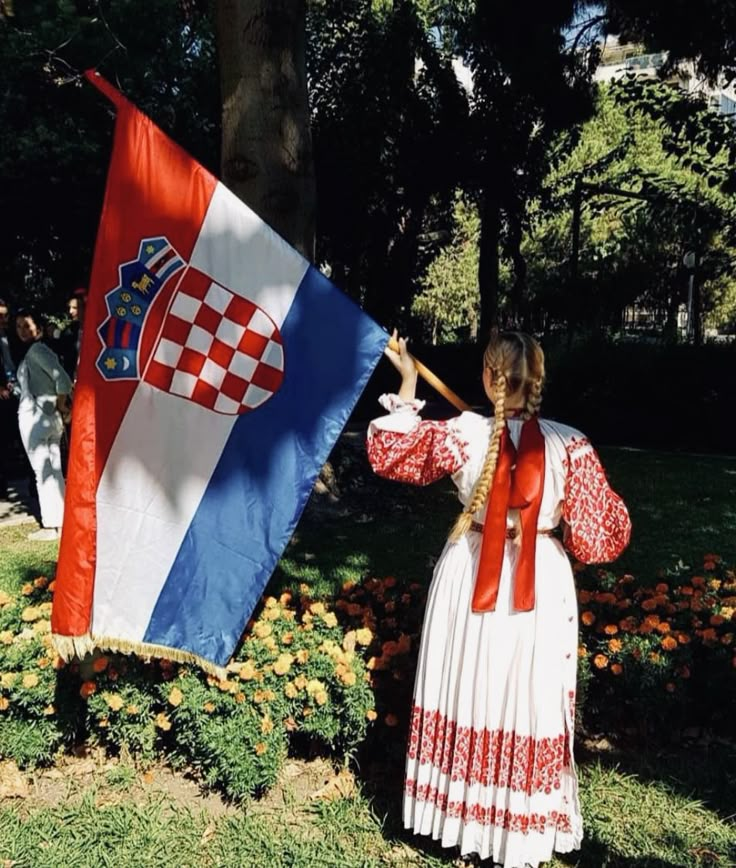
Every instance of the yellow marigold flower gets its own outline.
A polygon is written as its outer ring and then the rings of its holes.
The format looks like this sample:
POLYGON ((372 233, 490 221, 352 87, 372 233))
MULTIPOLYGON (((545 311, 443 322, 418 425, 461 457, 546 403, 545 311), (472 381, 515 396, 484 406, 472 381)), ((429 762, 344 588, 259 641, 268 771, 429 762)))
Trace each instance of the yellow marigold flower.
POLYGON ((124 703, 123 699, 119 695, 115 694, 109 694, 105 696, 107 704, 112 711, 119 711, 123 707, 124 703))
POLYGON ((12 602, 12 597, 4 591, 0 590, 0 607, 8 605, 12 602))
POLYGON ((288 591, 286 591, 281 594, 279 598, 279 602, 282 606, 286 606, 290 603, 292 599, 292 594, 288 591))
POLYGON ((277 607, 273 608, 270 608, 264 611, 263 618, 269 621, 273 621, 278 620, 281 614, 280 609, 277 607))
POLYGON ((288 682, 284 688, 284 693, 288 699, 295 699, 298 694, 298 690, 293 682, 288 682))
POLYGON ((88 680, 83 682, 80 688, 80 693, 81 697, 85 699, 87 698, 96 692, 97 686, 95 682, 91 680, 88 680))
POLYGON ((252 660, 247 660, 240 666, 239 678, 244 681, 253 680, 257 675, 257 669, 252 660))
POLYGON ((593 664, 599 669, 603 669, 607 667, 609 660, 605 655, 601 654, 596 654, 593 659, 593 664))
POLYGON ((24 688, 30 689, 38 685, 39 679, 37 675, 33 673, 29 673, 22 678, 22 684, 24 688))
POLYGON ((721 643, 725 645, 729 645, 733 643, 734 633, 726 633, 721 638, 721 643))
POLYGON ((127 714, 132 715, 136 715, 139 713, 139 709, 137 705, 133 704, 127 705, 125 710, 127 714))
POLYGON ((267 636, 262 642, 263 646, 268 650, 272 652, 276 652, 278 650, 276 641, 273 636, 267 636))
POLYGON ((722 581, 717 579, 712 579, 708 581, 708 586, 711 590, 718 591, 722 586, 722 581))
POLYGON ((10 672, 0 675, 0 687, 9 688, 13 686, 18 677, 17 673, 10 672))
POLYGON ((283 634, 281 638, 281 643, 284 645, 291 645, 293 642, 293 632, 290 631, 283 634))
POLYGON ((21 594, 25 596, 30 596, 33 592, 34 589, 32 583, 27 583, 22 586, 21 590, 21 594))
POLYGON ((315 702, 320 706, 326 704, 328 700, 328 694, 323 690, 315 693, 314 698, 315 702))
POLYGON ((300 675, 295 678, 293 682, 297 689, 301 690, 306 688, 308 681, 304 675, 300 675))
POLYGON ((581 614, 581 620, 584 625, 589 626, 593 624, 596 620, 596 616, 591 611, 587 610, 581 614))
POLYGON ((723 605, 721 609, 721 614, 725 619, 729 620, 733 618, 734 613, 736 610, 730 606, 723 605))
POLYGON ((265 599, 264 603, 264 607, 267 609, 277 606, 277 600, 272 596, 270 596, 265 599))
POLYGON ((397 726, 399 721, 397 716, 393 713, 389 713, 385 715, 384 721, 388 727, 393 727, 397 726))
POLYGON ((179 706, 183 700, 183 694, 181 690, 177 687, 173 687, 169 694, 168 699, 169 704, 175 707, 179 706))
POLYGON ((35 621, 42 616, 41 610, 37 607, 31 606, 27 606, 21 614, 21 620, 27 623, 35 621))
POLYGON ((207 714, 214 712, 215 708, 215 704, 210 701, 206 701, 203 705, 203 709, 207 714))
POLYGON ((305 649, 301 649, 296 652, 295 657, 298 663, 305 664, 309 657, 309 651, 305 649))
POLYGON ((579 658, 583 658, 587 656, 587 649, 586 647, 582 645, 578 647, 578 656, 579 658))
POLYGON ((34 633, 38 636, 50 633, 51 628, 49 620, 43 618, 36 621, 33 625, 33 629, 34 633))
POLYGON ((235 692, 233 697, 235 702, 238 704, 242 704, 246 700, 245 694, 241 691, 237 691, 239 692, 235 692))
POLYGON ((167 715, 163 713, 158 713, 154 721, 156 727, 164 731, 169 731, 172 726, 171 722, 167 715))
POLYGON ((357 677, 355 673, 351 670, 349 670, 340 676, 343 683, 347 686, 352 686, 356 683, 357 677))
POLYGON ((654 651, 649 653, 649 660, 656 663, 661 661, 661 656, 658 652, 654 651))
POLYGON ((9 700, 5 697, 0 697, 0 711, 6 711, 9 706, 9 700))
POLYGON ((324 686, 322 682, 318 679, 312 679, 307 683, 306 688, 308 695, 313 695, 319 691, 324 690, 324 686))
POLYGON ((101 656, 96 658, 93 662, 92 667, 94 672, 99 673, 104 672, 107 668, 109 664, 109 658, 106 656, 101 656))
POLYGON ((377 712, 373 709, 369 709, 366 713, 366 718, 371 722, 376 720, 377 718, 377 712))
POLYGON ((368 627, 364 627, 356 630, 356 640, 360 645, 365 646, 369 645, 373 638, 373 633, 368 627))
POLYGON ((254 702, 259 703, 259 704, 266 701, 270 701, 275 698, 275 694, 270 690, 267 689, 263 690, 258 690, 254 692, 253 697, 254 702))
POLYGON ((308 625, 312 623, 313 617, 311 613, 309 612, 305 612, 302 616, 302 624, 304 625, 308 625))
POLYGON ((56 714, 56 708, 53 704, 49 704, 44 707, 43 712, 44 716, 51 716, 56 714))
POLYGON ((290 670, 294 659, 291 654, 285 653, 281 653, 273 665, 273 671, 278 675, 286 675, 290 670))
POLYGON ((274 725, 270 717, 267 716, 262 719, 261 726, 261 732, 264 734, 268 734, 273 731, 274 725))
POLYGON ((256 754, 260 756, 264 754, 267 750, 267 744, 263 742, 259 742, 261 743, 256 744, 255 749, 256 754))
POLYGON ((323 615, 326 611, 324 603, 320 602, 314 602, 309 605, 309 611, 314 615, 323 615))
POLYGON ((305 583, 300 583, 299 587, 299 591, 302 595, 306 595, 310 593, 310 589, 311 590, 309 585, 305 583))
POLYGON ((0 643, 5 645, 9 645, 13 643, 13 635, 10 631, 6 630, 0 632, 0 643))
POLYGON ((336 627, 338 622, 336 615, 332 612, 327 612, 323 617, 323 621, 328 628, 336 627))
POLYGON ((272 631, 272 628, 270 624, 261 622, 258 622, 254 627, 253 631, 255 635, 259 638, 263 639, 271 635, 272 631))

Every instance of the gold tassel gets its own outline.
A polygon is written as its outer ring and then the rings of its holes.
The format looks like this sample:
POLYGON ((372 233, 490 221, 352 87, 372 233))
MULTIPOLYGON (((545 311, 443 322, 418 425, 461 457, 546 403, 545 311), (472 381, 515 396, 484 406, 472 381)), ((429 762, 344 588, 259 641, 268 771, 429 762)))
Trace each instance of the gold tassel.
POLYGON ((57 652, 64 660, 68 661, 75 657, 82 658, 96 649, 116 653, 133 654, 142 658, 147 662, 152 658, 166 659, 178 663, 196 665, 205 672, 225 681, 227 675, 226 668, 215 664, 191 652, 150 643, 96 636, 87 633, 81 636, 70 637, 57 634, 52 635, 53 644, 57 652))

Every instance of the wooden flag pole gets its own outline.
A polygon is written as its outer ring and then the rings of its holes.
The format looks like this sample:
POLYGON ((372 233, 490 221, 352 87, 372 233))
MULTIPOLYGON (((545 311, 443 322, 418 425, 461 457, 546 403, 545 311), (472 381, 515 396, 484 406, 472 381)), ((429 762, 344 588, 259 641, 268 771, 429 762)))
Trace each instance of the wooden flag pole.
MULTIPOLYGON (((412 356, 418 374, 431 386, 450 403, 461 412, 473 409, 439 379, 439 378, 417 359, 412 356)), ((400 350, 398 342, 393 337, 389 339, 388 346, 390 349, 398 353, 400 350)))

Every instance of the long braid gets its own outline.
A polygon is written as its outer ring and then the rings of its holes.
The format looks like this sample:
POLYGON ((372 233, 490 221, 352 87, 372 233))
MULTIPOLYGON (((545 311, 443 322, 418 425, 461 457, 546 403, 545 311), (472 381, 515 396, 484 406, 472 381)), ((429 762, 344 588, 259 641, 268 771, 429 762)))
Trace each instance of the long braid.
POLYGON ((533 379, 530 385, 526 401, 524 415, 524 419, 530 419, 539 414, 542 401, 543 378, 533 379))
POLYGON ((469 501, 452 528, 449 538, 452 541, 457 541, 470 530, 474 515, 485 503, 492 483, 500 452, 500 444, 502 433, 506 426, 505 411, 506 387, 506 376, 500 372, 495 379, 494 425, 491 435, 488 449, 481 473, 474 487, 469 501))

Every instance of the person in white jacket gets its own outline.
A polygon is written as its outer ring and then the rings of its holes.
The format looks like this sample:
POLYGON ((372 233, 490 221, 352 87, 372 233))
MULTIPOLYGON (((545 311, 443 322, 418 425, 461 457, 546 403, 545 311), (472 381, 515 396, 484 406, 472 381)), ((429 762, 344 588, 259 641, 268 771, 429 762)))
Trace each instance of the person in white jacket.
POLYGON ((43 323, 35 311, 20 309, 15 316, 16 331, 20 340, 29 347, 17 371, 17 381, 20 392, 18 410, 18 420, 21 439, 35 475, 43 528, 29 535, 29 539, 42 541, 58 539, 63 521, 65 485, 62 470, 60 442, 69 413, 72 384, 57 355, 43 341, 43 323))

